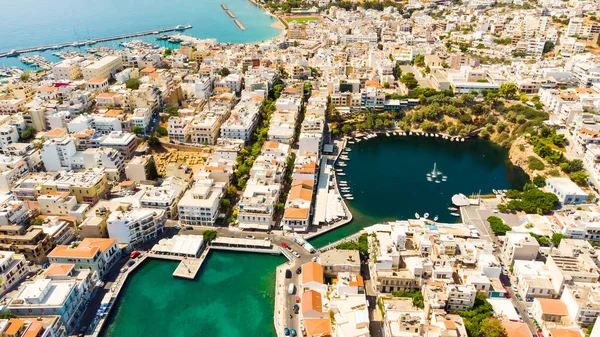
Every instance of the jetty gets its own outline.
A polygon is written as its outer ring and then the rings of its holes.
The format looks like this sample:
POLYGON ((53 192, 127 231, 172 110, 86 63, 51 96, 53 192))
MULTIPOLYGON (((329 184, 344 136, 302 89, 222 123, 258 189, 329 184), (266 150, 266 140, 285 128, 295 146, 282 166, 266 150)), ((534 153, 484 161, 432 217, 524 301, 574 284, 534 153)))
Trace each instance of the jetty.
POLYGON ((228 8, 225 4, 221 4, 221 8, 226 11, 228 10, 228 8))
POLYGON ((238 27, 240 30, 245 31, 246 29, 246 28, 239 20, 235 19, 234 22, 238 27))
POLYGON ((232 18, 236 18, 236 17, 230 10, 226 10, 227 15, 231 17, 232 18))
POLYGON ((6 52, 0 52, 0 57, 16 56, 20 54, 43 51, 53 49, 60 49, 68 47, 78 47, 88 45, 92 45, 98 43, 117 40, 142 36, 162 34, 166 32, 183 31, 192 28, 192 25, 180 25, 173 27, 154 30, 132 33, 106 37, 97 38, 83 41, 79 41, 55 44, 32 47, 8 51, 6 52))

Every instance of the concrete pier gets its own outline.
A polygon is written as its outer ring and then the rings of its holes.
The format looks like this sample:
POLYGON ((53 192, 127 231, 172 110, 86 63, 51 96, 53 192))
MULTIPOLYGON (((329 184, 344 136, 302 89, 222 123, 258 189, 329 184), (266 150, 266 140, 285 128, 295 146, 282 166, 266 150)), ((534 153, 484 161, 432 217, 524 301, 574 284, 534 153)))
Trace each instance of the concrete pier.
POLYGON ((240 21, 236 19, 235 21, 234 19, 234 22, 238 27, 240 30, 245 31, 246 29, 246 28, 240 21))
POLYGON ((129 38, 149 35, 153 35, 175 31, 183 31, 193 27, 190 25, 179 25, 179 26, 148 31, 126 34, 115 36, 93 39, 85 41, 79 41, 40 46, 15 50, 4 52, 0 52, 0 57, 15 56, 25 53, 43 51, 51 49, 59 49, 67 47, 74 47, 90 45, 97 43, 129 38))

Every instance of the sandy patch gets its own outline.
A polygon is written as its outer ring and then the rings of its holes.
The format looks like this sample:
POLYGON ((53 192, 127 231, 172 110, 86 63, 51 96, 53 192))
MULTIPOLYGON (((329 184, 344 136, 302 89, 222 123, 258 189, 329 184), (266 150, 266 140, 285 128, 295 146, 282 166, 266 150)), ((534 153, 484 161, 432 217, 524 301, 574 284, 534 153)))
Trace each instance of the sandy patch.
POLYGON ((285 29, 285 26, 281 23, 282 22, 278 20, 269 26, 271 26, 271 27, 283 30, 285 29))

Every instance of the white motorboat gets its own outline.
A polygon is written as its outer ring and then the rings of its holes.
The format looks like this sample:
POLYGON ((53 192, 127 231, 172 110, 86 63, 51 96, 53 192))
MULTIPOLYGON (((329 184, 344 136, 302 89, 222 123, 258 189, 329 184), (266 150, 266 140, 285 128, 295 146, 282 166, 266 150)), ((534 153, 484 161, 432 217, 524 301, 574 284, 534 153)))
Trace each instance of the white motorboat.
POLYGON ((349 200, 354 200, 354 197, 347 197, 344 199, 349 200))
POLYGON ((340 176, 345 176, 346 174, 342 172, 337 172, 337 175, 340 176))
POLYGON ((428 181, 432 181, 433 180, 429 175, 427 178, 428 181))
POLYGON ((429 217, 429 213, 425 213, 423 217, 426 219, 430 218, 429 217))
POLYGON ((341 184, 347 184, 347 181, 340 181, 341 184))
POLYGON ((436 180, 435 183, 441 183, 441 181, 440 180, 436 180))
POLYGON ((448 207, 448 210, 453 211, 457 211, 458 209, 459 208, 452 207, 448 207))
POLYGON ((353 195, 351 194, 343 194, 343 197, 347 197, 345 198, 349 197, 353 197, 353 195))
POLYGON ((343 172, 343 169, 336 169, 336 172, 343 172))
POLYGON ((438 216, 436 215, 433 219, 433 221, 437 221, 438 220, 438 216))
POLYGON ((453 213, 455 212, 449 214, 451 214, 451 215, 456 217, 460 217, 460 214, 458 213, 453 213))
POLYGON ((420 219, 420 215, 417 213, 415 213, 415 217, 416 219, 420 219))

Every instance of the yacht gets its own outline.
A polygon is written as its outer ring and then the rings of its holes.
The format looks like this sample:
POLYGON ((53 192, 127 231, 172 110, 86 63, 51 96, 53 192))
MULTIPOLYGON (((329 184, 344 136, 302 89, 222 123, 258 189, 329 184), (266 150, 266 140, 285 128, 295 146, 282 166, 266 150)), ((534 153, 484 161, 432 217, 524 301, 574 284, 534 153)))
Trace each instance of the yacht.
POLYGON ((460 214, 458 213, 450 213, 451 215, 456 217, 460 217, 460 214))

